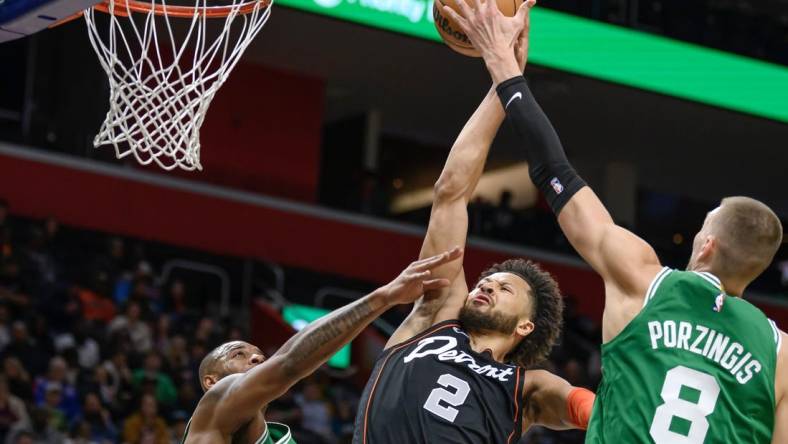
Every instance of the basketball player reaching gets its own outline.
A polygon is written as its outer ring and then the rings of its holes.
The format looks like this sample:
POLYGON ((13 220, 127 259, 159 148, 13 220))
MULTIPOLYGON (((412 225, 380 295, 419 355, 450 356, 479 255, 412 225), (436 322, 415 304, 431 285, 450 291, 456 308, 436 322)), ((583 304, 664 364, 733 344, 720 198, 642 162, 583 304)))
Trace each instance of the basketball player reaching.
POLYGON ((241 341, 230 342, 217 347, 204 358, 199 368, 200 383, 205 392, 188 424, 182 444, 210 443, 257 444, 294 444, 287 425, 266 422, 264 416, 266 405, 283 394, 300 380, 312 373, 332 355, 357 335, 376 318, 394 305, 411 303, 425 291, 432 291, 449 285, 449 280, 434 276, 433 269, 458 260, 462 253, 458 247, 452 250, 413 263, 395 280, 359 300, 337 310, 310 324, 287 341, 277 352, 267 359, 257 347, 241 341))
POLYGON ((519 22, 502 16, 492 2, 476 0, 473 9, 462 0, 457 0, 461 15, 445 8, 445 12, 457 20, 483 55, 511 124, 528 145, 527 156, 531 178, 544 194, 556 214, 562 230, 579 253, 603 277, 606 292, 602 352, 603 378, 587 435, 587 443, 607 443, 611 442, 673 444, 728 443, 769 444, 788 443, 788 338, 761 311, 741 298, 746 287, 769 266, 782 240, 782 226, 777 216, 764 203, 745 197, 727 197, 706 218, 693 243, 693 249, 686 272, 663 267, 652 247, 634 234, 616 225, 599 199, 570 166, 554 128, 534 99, 511 52, 511 43, 518 34, 519 22))
MULTIPOLYGON (((451 287, 426 292, 415 304, 411 313, 391 337, 377 363, 360 403, 353 442, 357 444, 432 444, 453 443, 500 444, 515 443, 530 425, 542 425, 555 429, 584 428, 592 409, 594 395, 587 390, 574 388, 564 380, 543 370, 525 370, 547 357, 561 330, 563 300, 553 279, 535 264, 521 259, 513 259, 486 269, 470 293, 460 261, 449 263, 435 270, 434 276, 452 280, 451 287)), ((482 173, 490 145, 505 115, 492 89, 465 126, 451 150, 442 173, 436 184, 431 216, 420 256, 430 256, 451 246, 465 244, 468 225, 467 206, 482 173)), ((516 50, 524 66, 527 50, 527 35, 523 35, 516 50)))

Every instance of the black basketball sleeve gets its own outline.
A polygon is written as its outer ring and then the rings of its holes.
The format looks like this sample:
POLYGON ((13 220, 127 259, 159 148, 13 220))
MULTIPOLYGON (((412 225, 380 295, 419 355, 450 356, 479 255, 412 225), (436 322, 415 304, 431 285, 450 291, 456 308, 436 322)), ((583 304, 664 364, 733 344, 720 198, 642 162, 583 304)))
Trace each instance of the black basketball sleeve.
POLYGON ((503 82, 497 86, 497 92, 506 112, 507 118, 517 134, 526 145, 526 157, 529 163, 529 173, 533 182, 543 194, 554 212, 557 216, 574 194, 587 185, 569 163, 557 133, 531 92, 523 76, 517 76, 503 82))

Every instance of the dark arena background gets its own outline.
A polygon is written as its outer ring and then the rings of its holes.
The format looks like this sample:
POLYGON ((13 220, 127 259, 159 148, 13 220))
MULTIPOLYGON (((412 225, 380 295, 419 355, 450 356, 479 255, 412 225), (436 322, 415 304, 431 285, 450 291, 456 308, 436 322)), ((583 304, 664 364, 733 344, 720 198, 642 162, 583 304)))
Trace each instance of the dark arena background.
MULTIPOLYGON (((437 40, 428 0, 282 0, 274 3, 272 16, 214 98, 201 131, 202 172, 164 171, 154 166, 141 167, 131 156, 118 161, 112 148, 94 148, 93 141, 107 110, 109 87, 81 19, 0 44, 0 443, 178 443, 202 393, 196 373, 201 359, 215 346, 229 339, 247 339, 270 356, 297 328, 389 281, 417 256, 430 212, 433 188, 454 138, 491 85, 481 59, 460 56, 437 40), (38 429, 35 441, 19 430, 38 429)), ((747 195, 764 201, 788 223, 788 0, 542 0, 535 11, 527 77, 538 100, 556 126, 571 162, 603 199, 616 221, 651 243, 665 265, 683 269, 704 216, 727 195, 747 195)), ((603 288, 601 279, 575 254, 528 176, 528 167, 509 125, 503 124, 471 206, 465 273, 472 282, 485 266, 512 256, 537 260, 557 278, 566 300, 564 334, 544 366, 575 385, 595 389, 599 381, 603 288)), ((384 343, 411 308, 388 311, 322 368, 268 407, 266 419, 290 424, 298 444, 349 444, 360 394, 384 343)), ((773 264, 744 294, 784 330, 788 327, 788 250, 784 243, 773 264)), ((520 444, 572 444, 584 442, 582 431, 556 432, 534 428, 520 444)))

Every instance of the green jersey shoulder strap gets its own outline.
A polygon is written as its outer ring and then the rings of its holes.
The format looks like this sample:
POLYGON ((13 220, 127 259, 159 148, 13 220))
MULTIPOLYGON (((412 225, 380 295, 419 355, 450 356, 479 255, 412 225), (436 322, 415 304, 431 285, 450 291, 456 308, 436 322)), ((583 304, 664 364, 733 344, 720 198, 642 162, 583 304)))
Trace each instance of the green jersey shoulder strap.
MULTIPOLYGON (((284 424, 272 422, 266 422, 266 429, 262 436, 256 440, 254 444, 297 444, 293 438, 289 427, 284 424)), ((187 424, 181 444, 185 444, 189 431, 191 423, 191 418, 187 424)))

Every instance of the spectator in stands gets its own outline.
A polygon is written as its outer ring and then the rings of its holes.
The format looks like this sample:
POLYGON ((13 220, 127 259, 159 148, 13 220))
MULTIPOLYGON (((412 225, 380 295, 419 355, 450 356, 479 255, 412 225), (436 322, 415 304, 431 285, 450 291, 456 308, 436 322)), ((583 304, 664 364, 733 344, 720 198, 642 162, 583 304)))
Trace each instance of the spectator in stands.
POLYGON ((57 277, 57 267, 53 257, 47 248, 45 233, 41 227, 35 225, 29 228, 28 239, 24 249, 22 249, 23 262, 23 278, 27 289, 40 298, 48 298, 55 289, 57 277))
POLYGON ((296 395, 295 400, 303 413, 301 426, 305 430, 313 433, 322 439, 325 443, 332 443, 336 442, 336 438, 333 433, 331 409, 329 403, 325 400, 323 388, 316 380, 312 379, 306 382, 303 386, 302 393, 296 395))
POLYGON ((169 287, 169 293, 167 298, 165 301, 165 308, 169 313, 175 323, 186 321, 189 317, 188 310, 188 303, 185 282, 175 279, 169 287))
POLYGON ((11 429, 20 424, 29 424, 29 419, 25 405, 23 401, 11 393, 6 378, 0 374, 0 443, 5 441, 6 436, 11 429))
MULTIPOLYGON (((70 420, 79 414, 80 407, 76 389, 68 378, 69 368, 65 359, 60 356, 55 356, 50 360, 49 369, 46 377, 40 377, 36 379, 34 387, 34 399, 37 405, 42 406, 46 405, 63 413, 66 419, 70 420), (59 403, 53 405, 54 399, 58 399, 59 403)), ((54 414, 56 420, 58 415, 54 414)))
POLYGON ((31 336, 35 344, 36 351, 39 355, 52 356, 55 354, 55 348, 48 324, 47 318, 43 315, 37 313, 33 315, 32 321, 31 336))
POLYGON ((16 444, 24 443, 39 444, 64 444, 65 437, 50 425, 49 420, 50 420, 48 410, 40 408, 32 408, 30 412, 30 424, 25 424, 21 423, 14 427, 10 432, 6 442, 16 444))
POLYGON ((166 406, 172 406, 176 402, 178 394, 172 379, 165 373, 161 371, 162 364, 160 356, 155 352, 150 352, 145 356, 143 368, 133 371, 133 380, 135 388, 140 389, 144 384, 149 383, 153 384, 154 392, 157 401, 166 406))
POLYGON ((124 315, 119 316, 112 320, 108 327, 108 333, 111 339, 117 335, 127 335, 131 342, 134 351, 138 353, 145 353, 152 349, 152 333, 150 327, 142 318, 142 310, 139 302, 131 300, 127 305, 124 315))
POLYGON ((174 335, 169 342, 169 347, 164 349, 166 364, 174 374, 184 379, 188 379, 192 376, 191 371, 191 359, 188 350, 188 344, 186 338, 182 335, 174 335), (183 373, 188 371, 188 376, 183 373))
POLYGON ((126 303, 131 289, 131 274, 126 270, 129 270, 125 244, 124 240, 119 237, 112 237, 106 240, 106 250, 94 256, 90 269, 93 276, 102 276, 102 280, 106 280, 111 289, 114 301, 117 305, 122 305, 126 303))
POLYGON ((106 370, 106 380, 98 371, 99 379, 97 380, 102 388, 100 392, 104 396, 108 396, 104 400, 114 413, 125 413, 124 408, 133 398, 134 394, 133 389, 133 374, 128 364, 126 354, 121 350, 116 350, 110 359, 106 361, 102 364, 102 368, 106 370))
POLYGON ((165 313, 158 316, 155 327, 154 341, 155 349, 165 353, 170 349, 172 338, 171 324, 169 315, 165 313))
POLYGON ((109 411, 102 406, 100 399, 97 393, 91 392, 85 395, 82 412, 83 413, 72 421, 72 430, 81 428, 84 424, 88 425, 87 429, 89 433, 87 437, 92 442, 115 442, 118 436, 118 430, 113 422, 109 411))
POLYGON ((52 216, 48 216, 45 220, 43 224, 45 247, 52 257, 57 267, 58 271, 62 274, 66 271, 67 263, 71 262, 73 264, 74 261, 69 261, 74 254, 74 248, 68 244, 63 232, 59 220, 52 216))
POLYGON ((200 340, 192 339, 190 346, 190 359, 191 365, 195 374, 198 374, 198 370, 199 364, 204 356, 207 354, 207 346, 204 342, 200 340))
MULTIPOLYGON (((92 431, 91 424, 85 421, 82 421, 73 425, 68 437, 64 442, 64 444, 98 444, 98 442, 91 439, 92 431)), ((101 444, 110 444, 113 442, 104 440, 101 444)))
POLYGON ((22 430, 16 434, 13 438, 9 437, 9 439, 5 442, 12 444, 37 444, 33 440, 34 437, 31 432, 26 430, 22 430))
MULTIPOLYGON (((106 324, 118 318, 115 317, 117 311, 114 303, 111 299, 100 292, 90 288, 75 287, 73 290, 81 308, 81 319, 88 321, 94 321, 102 324, 106 324)), ((93 287, 98 288, 102 286, 94 282, 93 287)), ((94 276, 93 281, 101 280, 102 278, 94 276)))
POLYGON ((170 444, 180 444, 185 433, 186 428, 191 414, 184 411, 176 411, 173 415, 173 421, 172 426, 170 430, 170 444))
POLYGON ((329 393, 334 413, 334 422, 333 427, 336 434, 341 437, 340 442, 348 441, 352 440, 355 418, 360 398, 357 387, 349 380, 350 376, 356 372, 352 369, 346 369, 346 372, 334 372, 329 383, 329 393))
POLYGON ((7 304, 13 313, 22 312, 28 309, 30 303, 30 299, 22 274, 22 267, 18 256, 14 254, 10 254, 0 260, 0 302, 7 304))
MULTIPOLYGON (((270 421, 293 425, 297 424, 301 424, 303 417, 303 413, 298 403, 296 402, 294 390, 292 389, 269 404, 268 410, 266 412, 266 418, 270 421)), ((297 439, 297 443, 302 441, 297 439)))
POLYGON ((0 351, 2 351, 11 341, 10 316, 10 312, 8 308, 5 304, 0 304, 0 351))
POLYGON ((123 435, 123 441, 127 444, 169 444, 169 433, 164 419, 158 415, 158 406, 155 398, 150 395, 143 395, 140 404, 140 409, 126 420, 124 424, 123 435))
POLYGON ((195 409, 200 399, 201 395, 198 391, 195 384, 193 382, 194 379, 183 380, 178 387, 177 394, 178 397, 177 402, 177 410, 187 411, 191 412, 195 409))
POLYGON ((30 376, 24 368, 18 358, 14 356, 8 356, 3 361, 3 372, 11 394, 19 398, 25 402, 31 402, 33 398, 32 380, 30 376))
POLYGON ((61 432, 67 432, 69 421, 66 417, 65 411, 60 407, 63 403, 63 389, 61 383, 48 383, 45 390, 44 400, 38 406, 48 411, 50 427, 61 432))
POLYGON ((138 301, 141 305, 145 314, 148 315, 152 314, 156 315, 162 312, 163 306, 158 288, 154 284, 152 266, 146 261, 141 261, 138 266, 132 285, 132 291, 130 296, 131 300, 138 301))
POLYGON ((232 325, 229 329, 227 336, 227 340, 232 341, 241 341, 248 337, 248 336, 240 327, 232 325))
POLYGON ((33 374, 38 374, 45 370, 47 357, 37 351, 35 341, 30 337, 27 326, 23 321, 17 320, 12 323, 11 332, 12 340, 3 351, 3 357, 12 356, 17 357, 22 364, 23 368, 33 374))
POLYGON ((78 357, 78 364, 83 369, 94 369, 100 362, 100 347, 98 342, 90 336, 88 322, 82 321, 77 324, 73 334, 74 344, 78 357))
MULTIPOLYGON (((92 371, 85 369, 82 373, 81 382, 79 386, 79 393, 83 395, 87 393, 95 395, 98 399, 100 405, 114 406, 116 398, 117 386, 110 378, 107 370, 102 364, 95 367, 92 371), (89 372, 90 376, 85 376, 89 372)), ((84 398, 83 405, 83 415, 84 413, 84 401, 88 401, 84 398)))
POLYGON ((207 316, 200 319, 193 337, 197 340, 207 345, 212 348, 222 341, 218 333, 216 324, 212 318, 207 316))

